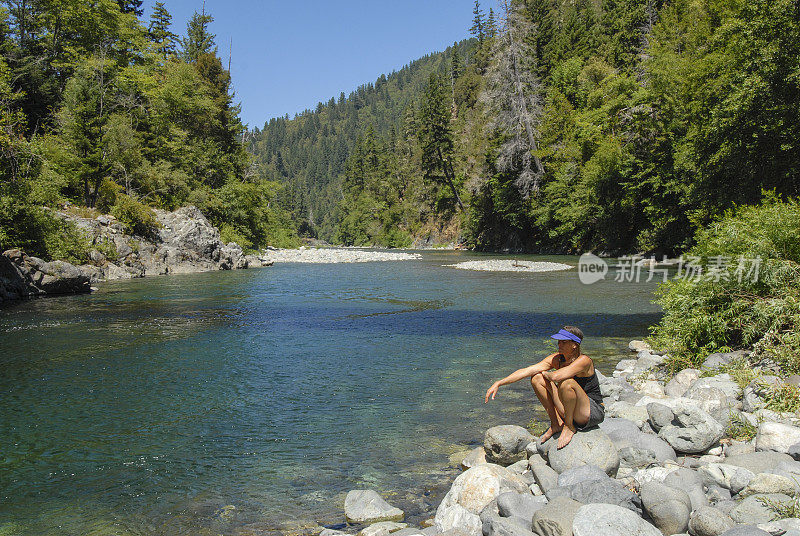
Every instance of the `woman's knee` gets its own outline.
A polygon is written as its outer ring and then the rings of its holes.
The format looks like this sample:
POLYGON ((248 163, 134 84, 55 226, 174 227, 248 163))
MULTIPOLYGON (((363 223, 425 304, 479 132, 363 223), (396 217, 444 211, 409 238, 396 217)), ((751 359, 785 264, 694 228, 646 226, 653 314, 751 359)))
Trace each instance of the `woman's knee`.
POLYGON ((532 376, 530 382, 531 380, 531 385, 534 387, 540 387, 544 388, 546 385, 546 381, 541 374, 537 374, 533 376, 532 376))
POLYGON ((570 378, 559 383, 558 390, 559 394, 563 397, 566 396, 575 396, 575 388, 579 387, 578 383, 574 379, 570 378))

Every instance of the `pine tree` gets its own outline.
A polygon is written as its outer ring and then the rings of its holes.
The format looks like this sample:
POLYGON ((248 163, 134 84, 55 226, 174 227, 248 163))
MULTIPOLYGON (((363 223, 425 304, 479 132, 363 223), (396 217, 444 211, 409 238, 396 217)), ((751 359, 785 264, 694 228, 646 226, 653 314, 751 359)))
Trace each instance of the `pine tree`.
POLYGON ((191 19, 187 24, 187 37, 182 40, 183 50, 182 55, 185 62, 192 63, 196 62, 199 56, 203 54, 216 54, 217 50, 215 43, 215 35, 210 32, 208 28, 210 24, 215 19, 203 10, 202 13, 195 12, 191 19))
POLYGON ((175 44, 178 38, 170 30, 172 20, 172 16, 167 9, 163 2, 156 2, 150 18, 150 23, 148 31, 151 41, 157 45, 157 49, 164 59, 174 55, 175 53, 175 44))
POLYGON ((495 38, 497 31, 497 25, 495 16, 494 12, 492 8, 490 8, 488 18, 486 24, 486 32, 487 36, 491 39, 495 38))
POLYGON ((419 113, 419 128, 418 135, 422 151, 422 166, 425 179, 431 181, 448 185, 451 189, 459 208, 464 208, 455 184, 455 175, 453 167, 454 147, 454 138, 451 123, 451 115, 445 83, 439 75, 432 73, 424 93, 419 113))
POLYGON ((484 14, 480 7, 479 0, 475 0, 474 4, 473 15, 473 24, 470 29, 470 33, 474 36, 478 38, 479 43, 483 43, 485 33, 484 32, 485 23, 484 20, 484 14))
POLYGON ((539 185, 544 169, 539 157, 536 139, 538 135, 537 129, 542 113, 540 83, 535 73, 534 55, 526 38, 535 32, 535 27, 519 5, 505 0, 501 3, 504 9, 503 29, 495 42, 494 57, 487 74, 487 86, 482 97, 495 117, 489 127, 504 138, 495 164, 500 172, 517 172, 516 185, 524 198, 539 190, 539 185))

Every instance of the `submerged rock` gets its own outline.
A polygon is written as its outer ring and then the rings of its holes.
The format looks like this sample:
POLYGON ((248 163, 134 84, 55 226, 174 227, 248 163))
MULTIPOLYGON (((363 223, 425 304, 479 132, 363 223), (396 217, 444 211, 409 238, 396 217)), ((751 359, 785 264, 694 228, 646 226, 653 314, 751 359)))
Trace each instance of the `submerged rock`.
POLYGON ((346 496, 344 505, 345 515, 348 522, 355 523, 373 523, 381 521, 398 521, 402 520, 404 516, 404 512, 386 502, 378 493, 373 490, 351 490, 346 496))

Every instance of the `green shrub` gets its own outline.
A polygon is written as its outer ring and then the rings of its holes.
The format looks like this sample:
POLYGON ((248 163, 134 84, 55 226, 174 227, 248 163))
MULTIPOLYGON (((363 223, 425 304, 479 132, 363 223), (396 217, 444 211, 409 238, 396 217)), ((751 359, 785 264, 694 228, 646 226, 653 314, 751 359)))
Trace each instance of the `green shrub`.
MULTIPOLYGON (((696 367, 709 353, 731 348, 754 348, 754 359, 768 358, 776 362, 788 373, 800 371, 800 231, 800 204, 795 200, 783 201, 768 193, 762 205, 740 207, 723 215, 719 220, 696 234, 696 245, 687 254, 699 257, 703 266, 708 268, 717 256, 730 259, 730 264, 719 268, 720 278, 702 277, 697 280, 675 278, 661 285, 656 293, 656 300, 665 310, 661 322, 652 329, 650 344, 668 351, 673 357, 673 365, 686 364, 696 367), (739 257, 746 259, 761 259, 757 277, 737 273, 739 257)), ((753 264, 744 263, 747 269, 753 264)))
POLYGON ((157 236, 158 230, 161 226, 151 208, 143 204, 130 196, 123 194, 118 194, 114 205, 111 210, 111 214, 120 221, 129 233, 147 238, 153 238, 157 236))
POLYGON ((731 411, 730 420, 725 435, 737 441, 750 441, 757 435, 757 428, 739 414, 731 411))
POLYGON ((18 248, 30 255, 47 260, 63 260, 75 264, 82 264, 88 261, 88 252, 91 248, 90 240, 70 222, 60 219, 43 207, 24 204, 10 197, 2 196, 0 200, 0 247, 3 251, 12 248, 18 248))

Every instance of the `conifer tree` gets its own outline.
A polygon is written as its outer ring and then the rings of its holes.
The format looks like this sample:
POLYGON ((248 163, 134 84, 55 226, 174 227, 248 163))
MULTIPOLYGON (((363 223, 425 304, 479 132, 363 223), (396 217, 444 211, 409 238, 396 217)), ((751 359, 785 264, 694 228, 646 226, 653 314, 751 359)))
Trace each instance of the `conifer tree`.
POLYGON ((150 23, 148 31, 149 36, 152 42, 156 43, 158 52, 166 59, 175 54, 175 44, 177 40, 177 36, 170 31, 172 16, 167 9, 163 2, 156 2, 153 9, 150 19, 150 23))
POLYGON ((215 43, 215 35, 210 32, 208 26, 215 20, 212 16, 205 14, 204 9, 202 13, 195 12, 191 19, 187 24, 187 37, 182 40, 183 50, 182 55, 185 62, 194 63, 203 54, 216 54, 217 50, 215 43))
POLYGON ((497 32, 497 25, 495 15, 493 9, 494 8, 490 8, 486 24, 486 33, 489 38, 492 39, 496 36, 497 32))
POLYGON ((424 93, 419 112, 419 128, 418 135, 422 152, 422 166, 425 179, 435 182, 448 185, 452 191, 459 208, 464 208, 456 187, 453 164, 454 150, 454 138, 451 123, 451 113, 444 81, 438 74, 432 73, 424 93))
POLYGON ((537 129, 542 113, 540 83, 535 73, 534 55, 527 38, 535 32, 535 27, 519 4, 505 0, 502 4, 504 11, 502 32, 494 43, 493 58, 487 73, 487 85, 482 98, 494 116, 489 125, 494 133, 502 135, 503 141, 496 162, 497 169, 502 172, 517 172, 516 186, 524 197, 538 191, 544 168, 538 156, 537 129))
POLYGON ((473 24, 470 29, 470 33, 474 36, 478 38, 479 43, 483 43, 485 33, 484 32, 485 29, 484 14, 480 6, 479 0, 475 0, 474 4, 473 15, 473 24))

